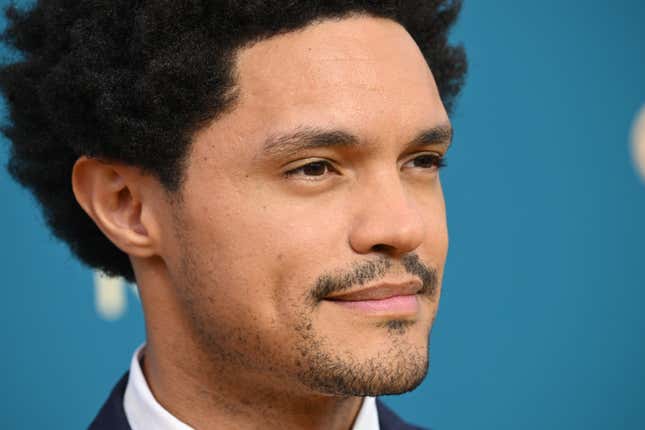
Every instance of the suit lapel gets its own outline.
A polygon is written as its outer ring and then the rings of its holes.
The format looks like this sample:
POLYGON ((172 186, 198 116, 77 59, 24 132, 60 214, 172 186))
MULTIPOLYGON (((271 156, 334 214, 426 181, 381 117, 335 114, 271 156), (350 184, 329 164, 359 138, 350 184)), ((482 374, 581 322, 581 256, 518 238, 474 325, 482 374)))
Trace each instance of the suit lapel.
POLYGON ((405 422, 399 417, 390 409, 378 398, 376 400, 377 410, 379 418, 379 422, 380 430, 423 430, 422 428, 410 425, 405 422))
POLYGON ((123 404, 123 400, 129 374, 127 371, 113 389, 109 397, 91 424, 89 425, 88 430, 131 430, 127 420, 123 404))

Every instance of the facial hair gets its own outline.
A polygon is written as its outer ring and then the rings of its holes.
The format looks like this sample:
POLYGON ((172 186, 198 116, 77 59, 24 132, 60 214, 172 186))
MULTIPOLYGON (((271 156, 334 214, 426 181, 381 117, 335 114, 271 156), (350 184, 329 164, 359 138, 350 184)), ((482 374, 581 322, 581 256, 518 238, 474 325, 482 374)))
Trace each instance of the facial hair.
MULTIPOLYGON (((386 352, 362 361, 357 360, 350 352, 333 354, 329 351, 338 351, 343 345, 333 345, 331 340, 316 333, 311 322, 310 314, 303 313, 300 317, 301 323, 295 328, 300 338, 296 347, 301 359, 297 361, 299 365, 298 380, 316 392, 342 396, 375 396, 389 394, 400 394, 414 389, 423 381, 429 371, 429 349, 413 345, 405 341, 404 335, 415 322, 410 320, 392 319, 378 324, 388 332, 389 347, 386 352)), ((325 296, 378 280, 386 275, 393 265, 392 261, 385 256, 375 260, 356 265, 349 272, 337 274, 325 274, 320 276, 307 297, 310 308, 316 307, 325 296)), ((438 287, 438 276, 436 270, 430 269, 422 263, 416 254, 405 255, 402 262, 406 272, 418 276, 423 283, 419 295, 435 300, 438 287)))

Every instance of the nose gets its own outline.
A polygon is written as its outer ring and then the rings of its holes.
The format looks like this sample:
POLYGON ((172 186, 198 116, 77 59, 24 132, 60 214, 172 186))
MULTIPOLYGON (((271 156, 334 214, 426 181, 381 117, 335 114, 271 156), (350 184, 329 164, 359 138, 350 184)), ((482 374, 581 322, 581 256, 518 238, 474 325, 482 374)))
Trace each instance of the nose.
POLYGON ((386 253, 393 257, 414 251, 423 242, 426 231, 421 209, 409 195, 397 175, 395 179, 389 178, 384 178, 371 186, 357 190, 357 195, 354 201, 354 218, 349 237, 350 245, 355 252, 365 254, 373 252, 386 253))

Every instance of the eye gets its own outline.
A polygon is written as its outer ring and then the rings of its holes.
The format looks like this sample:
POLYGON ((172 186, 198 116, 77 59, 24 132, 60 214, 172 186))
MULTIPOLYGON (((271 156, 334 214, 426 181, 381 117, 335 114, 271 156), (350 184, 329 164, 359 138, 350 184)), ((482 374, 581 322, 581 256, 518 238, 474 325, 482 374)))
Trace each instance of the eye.
POLYGON ((439 154, 435 153, 425 153, 409 161, 405 164, 413 163, 413 167, 418 167, 424 169, 440 169, 446 166, 446 162, 445 157, 439 154))
POLYGON ((283 174, 288 177, 293 176, 318 177, 323 176, 333 170, 334 170, 331 164, 328 161, 321 160, 317 161, 311 162, 296 168, 288 171, 283 174))

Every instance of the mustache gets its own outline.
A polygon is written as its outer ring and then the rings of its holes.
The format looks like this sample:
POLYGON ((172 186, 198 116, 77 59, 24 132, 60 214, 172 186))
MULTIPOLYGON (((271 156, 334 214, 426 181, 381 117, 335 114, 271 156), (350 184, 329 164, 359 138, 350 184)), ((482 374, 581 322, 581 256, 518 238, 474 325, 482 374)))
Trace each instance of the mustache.
MULTIPOLYGON (((394 265, 393 261, 389 258, 381 255, 378 259, 354 264, 351 270, 344 273, 329 273, 321 275, 317 280, 314 287, 309 294, 309 302, 314 305, 322 300, 327 296, 333 293, 338 293, 350 289, 355 286, 361 286, 374 281, 384 278, 394 265)), ((401 260, 405 272, 417 276, 422 282, 422 288, 419 294, 433 297, 438 287, 438 274, 436 269, 429 267, 422 262, 416 254, 407 254, 401 260)))

